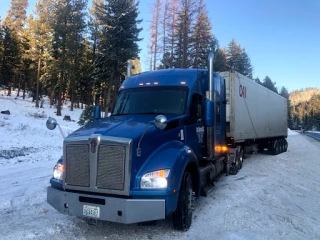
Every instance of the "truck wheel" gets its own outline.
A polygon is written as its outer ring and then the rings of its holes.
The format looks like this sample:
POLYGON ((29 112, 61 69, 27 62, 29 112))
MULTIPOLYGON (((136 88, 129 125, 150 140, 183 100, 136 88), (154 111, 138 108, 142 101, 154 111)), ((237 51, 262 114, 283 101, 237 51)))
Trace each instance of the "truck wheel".
POLYGON ((241 148, 239 156, 239 169, 242 169, 243 161, 243 149, 241 148))
POLYGON ((181 185, 179 195, 177 208, 175 212, 173 214, 173 225, 175 229, 183 231, 187 231, 190 228, 192 220, 192 213, 194 202, 191 173, 187 171, 184 174, 181 185))

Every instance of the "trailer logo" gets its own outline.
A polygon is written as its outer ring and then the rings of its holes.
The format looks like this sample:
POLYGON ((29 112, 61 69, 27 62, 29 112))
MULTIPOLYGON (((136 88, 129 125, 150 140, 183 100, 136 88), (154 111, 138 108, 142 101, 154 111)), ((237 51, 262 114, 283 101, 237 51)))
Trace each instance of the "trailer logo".
POLYGON ((239 93, 240 97, 246 98, 246 87, 240 84, 239 89, 239 93))
POLYGON ((91 147, 91 152, 94 153, 96 152, 96 149, 97 143, 95 139, 92 139, 90 143, 91 147))

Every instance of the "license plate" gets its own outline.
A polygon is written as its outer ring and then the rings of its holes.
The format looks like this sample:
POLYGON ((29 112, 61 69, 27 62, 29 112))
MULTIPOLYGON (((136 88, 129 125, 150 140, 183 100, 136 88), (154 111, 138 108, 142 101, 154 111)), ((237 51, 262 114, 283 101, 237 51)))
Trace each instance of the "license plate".
POLYGON ((86 216, 90 217, 99 218, 100 216, 100 207, 85 205, 83 205, 83 215, 86 216))

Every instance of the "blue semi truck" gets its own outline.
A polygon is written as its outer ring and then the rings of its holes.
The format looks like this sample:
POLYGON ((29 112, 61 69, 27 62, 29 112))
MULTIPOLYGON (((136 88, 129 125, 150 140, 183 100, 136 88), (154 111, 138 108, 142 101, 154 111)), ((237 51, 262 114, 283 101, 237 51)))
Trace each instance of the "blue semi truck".
MULTIPOLYGON (((214 180, 222 174, 237 174, 242 165, 245 153, 256 151, 268 151, 273 154, 278 154, 287 150, 287 103, 285 99, 251 80, 234 71, 219 73, 213 72, 213 54, 209 54, 209 69, 172 69, 151 71, 131 76, 129 66, 127 79, 122 83, 111 116, 101 119, 99 107, 95 107, 94 121, 87 124, 65 138, 63 144, 63 157, 56 163, 47 193, 47 202, 61 213, 77 216, 128 224, 164 219, 171 215, 175 229, 186 231, 190 228, 195 200, 202 196, 206 196, 213 186, 214 180)), ((57 124, 55 119, 50 118, 47 122, 48 129, 54 129, 57 124)))

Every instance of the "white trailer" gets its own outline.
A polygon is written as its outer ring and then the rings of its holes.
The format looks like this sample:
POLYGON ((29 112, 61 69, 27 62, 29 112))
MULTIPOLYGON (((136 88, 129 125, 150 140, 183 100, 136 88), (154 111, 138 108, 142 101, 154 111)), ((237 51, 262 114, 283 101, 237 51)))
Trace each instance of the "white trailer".
POLYGON ((255 140, 282 137, 287 137, 287 100, 281 96, 237 72, 220 72, 219 75, 225 79, 226 91, 226 137, 231 139, 235 142, 243 142, 247 140, 255 140))

